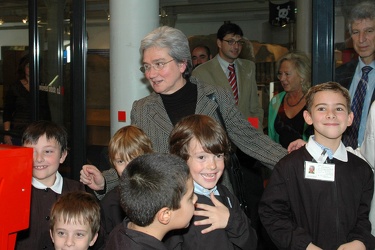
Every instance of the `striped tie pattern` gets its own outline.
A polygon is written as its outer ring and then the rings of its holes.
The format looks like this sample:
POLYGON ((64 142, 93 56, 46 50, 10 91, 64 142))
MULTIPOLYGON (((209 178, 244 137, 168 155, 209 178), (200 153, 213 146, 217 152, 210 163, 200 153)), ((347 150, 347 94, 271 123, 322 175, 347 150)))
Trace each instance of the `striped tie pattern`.
POLYGON ((362 112, 364 101, 366 95, 368 79, 368 74, 372 69, 372 67, 368 66, 366 66, 362 68, 362 76, 358 84, 357 89, 356 89, 351 107, 353 112, 354 117, 352 125, 348 129, 348 134, 346 143, 344 139, 344 144, 347 146, 351 146, 355 150, 358 146, 358 132, 360 124, 362 112))
POLYGON ((235 71, 234 64, 229 64, 228 68, 229 70, 229 74, 228 78, 230 85, 232 89, 236 104, 238 104, 238 90, 237 86, 236 77, 235 71))

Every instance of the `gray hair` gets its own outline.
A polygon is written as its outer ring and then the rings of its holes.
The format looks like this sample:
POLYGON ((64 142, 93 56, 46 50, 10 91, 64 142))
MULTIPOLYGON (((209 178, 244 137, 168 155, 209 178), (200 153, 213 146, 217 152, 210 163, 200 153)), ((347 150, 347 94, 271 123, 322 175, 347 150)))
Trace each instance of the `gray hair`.
POLYGON ((282 63, 282 62, 287 61, 291 62, 294 66, 296 70, 298 75, 303 79, 302 83, 302 89, 303 93, 307 93, 307 92, 311 85, 311 63, 309 57, 304 53, 300 51, 293 51, 286 54, 279 59, 277 63, 277 71, 278 71, 282 63))
POLYGON ((189 79, 193 68, 191 56, 190 49, 187 37, 180 30, 170 27, 166 26, 162 26, 157 28, 144 37, 141 42, 140 51, 142 58, 145 50, 152 47, 167 48, 169 49, 169 54, 176 62, 181 63, 186 63, 186 69, 182 76, 186 79, 189 79))
POLYGON ((348 29, 351 35, 352 29, 351 31, 352 25, 353 23, 358 20, 362 20, 366 19, 375 20, 375 3, 371 1, 364 1, 354 6, 354 8, 352 9, 348 18, 348 29))

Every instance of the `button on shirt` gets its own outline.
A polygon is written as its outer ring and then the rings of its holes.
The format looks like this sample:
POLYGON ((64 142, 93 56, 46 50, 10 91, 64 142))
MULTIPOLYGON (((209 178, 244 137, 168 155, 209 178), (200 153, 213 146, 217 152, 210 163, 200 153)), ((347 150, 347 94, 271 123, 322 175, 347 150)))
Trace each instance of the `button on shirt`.
MULTIPOLYGON (((367 118, 369 110, 371 104, 371 100, 373 93, 375 89, 375 60, 368 65, 374 69, 370 71, 368 75, 368 82, 366 94, 363 107, 363 111, 361 116, 361 120, 358 133, 358 145, 360 146, 362 143, 364 139, 364 134, 366 126, 367 118)), ((360 58, 355 72, 355 73, 353 77, 352 83, 349 90, 351 101, 353 101, 354 95, 357 88, 359 82, 362 76, 362 68, 367 65, 365 65, 360 58)))

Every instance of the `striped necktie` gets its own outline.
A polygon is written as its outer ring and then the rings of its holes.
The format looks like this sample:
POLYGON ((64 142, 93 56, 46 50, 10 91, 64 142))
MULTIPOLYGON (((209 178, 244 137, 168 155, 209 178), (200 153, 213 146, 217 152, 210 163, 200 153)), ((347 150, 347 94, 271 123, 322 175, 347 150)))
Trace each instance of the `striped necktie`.
POLYGON ((237 86, 236 77, 235 71, 234 64, 229 64, 228 69, 229 69, 229 73, 228 80, 232 89, 236 104, 238 104, 238 90, 237 86))
POLYGON ((364 101, 366 95, 368 79, 368 74, 372 69, 372 67, 368 66, 364 66, 362 69, 362 76, 359 82, 355 92, 351 107, 354 117, 351 127, 348 127, 348 134, 347 138, 345 143, 344 141, 345 146, 351 146, 355 150, 358 146, 358 133, 361 120, 362 112, 364 101))

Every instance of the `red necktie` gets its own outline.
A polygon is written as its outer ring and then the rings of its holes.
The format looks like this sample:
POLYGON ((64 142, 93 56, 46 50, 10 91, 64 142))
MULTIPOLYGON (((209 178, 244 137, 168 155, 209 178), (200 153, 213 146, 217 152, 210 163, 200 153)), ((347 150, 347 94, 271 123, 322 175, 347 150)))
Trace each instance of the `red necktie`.
POLYGON ((229 64, 228 68, 230 72, 229 71, 229 76, 228 78, 230 85, 232 89, 236 104, 238 104, 238 90, 236 80, 236 76, 235 71, 234 64, 229 64))

